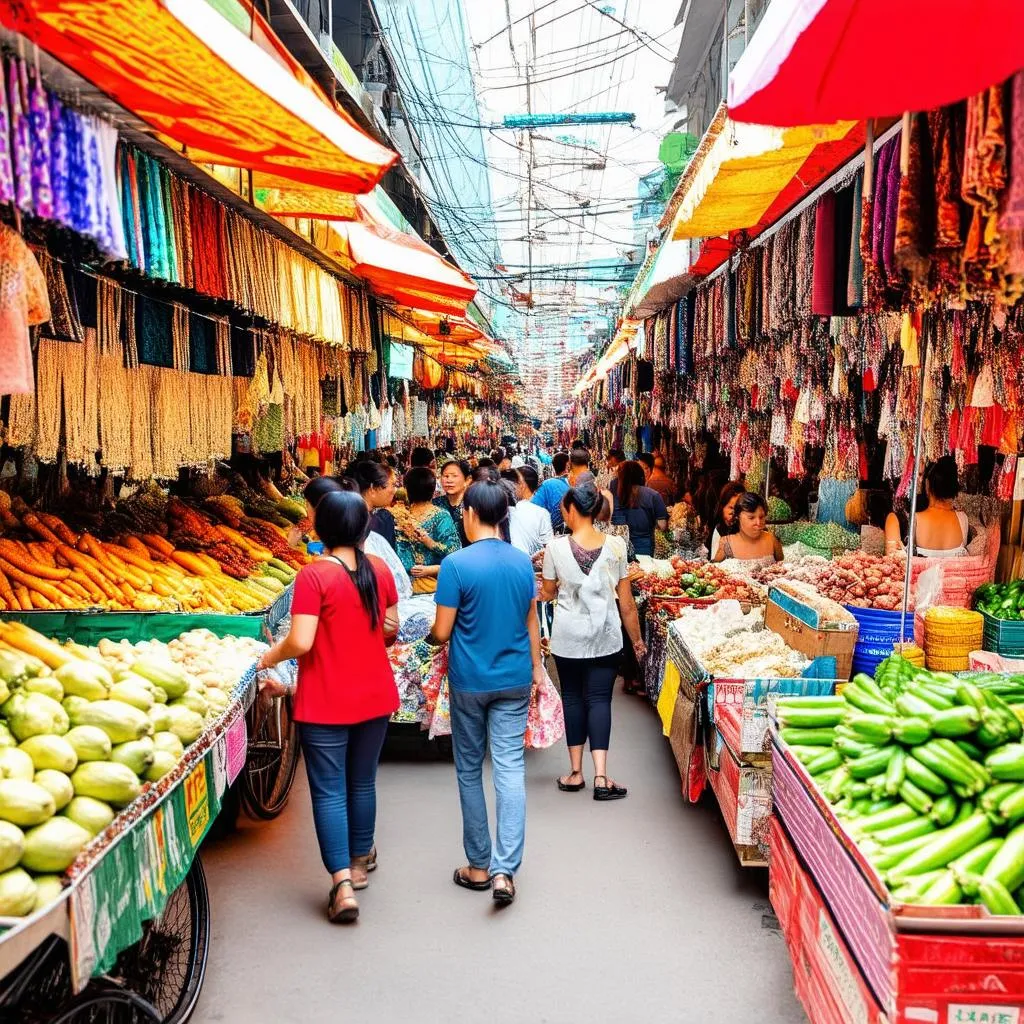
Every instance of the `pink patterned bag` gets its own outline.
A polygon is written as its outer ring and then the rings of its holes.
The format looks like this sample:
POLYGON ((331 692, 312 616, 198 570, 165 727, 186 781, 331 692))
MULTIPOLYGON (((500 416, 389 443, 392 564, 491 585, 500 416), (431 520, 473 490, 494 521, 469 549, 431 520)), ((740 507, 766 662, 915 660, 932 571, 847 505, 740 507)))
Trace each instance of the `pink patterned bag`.
POLYGON ((525 738, 525 747, 533 749, 548 748, 562 739, 565 731, 563 707, 559 693, 545 670, 541 683, 533 687, 530 701, 525 738))

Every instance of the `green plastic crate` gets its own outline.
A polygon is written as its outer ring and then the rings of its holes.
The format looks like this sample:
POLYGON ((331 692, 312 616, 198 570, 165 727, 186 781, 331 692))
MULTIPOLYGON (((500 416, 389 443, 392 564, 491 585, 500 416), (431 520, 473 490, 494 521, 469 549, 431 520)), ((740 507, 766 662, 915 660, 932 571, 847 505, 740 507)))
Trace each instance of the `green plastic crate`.
POLYGON ((983 649, 1006 657, 1017 658, 1024 658, 1024 621, 999 619, 986 612, 982 612, 984 622, 983 643, 983 649))

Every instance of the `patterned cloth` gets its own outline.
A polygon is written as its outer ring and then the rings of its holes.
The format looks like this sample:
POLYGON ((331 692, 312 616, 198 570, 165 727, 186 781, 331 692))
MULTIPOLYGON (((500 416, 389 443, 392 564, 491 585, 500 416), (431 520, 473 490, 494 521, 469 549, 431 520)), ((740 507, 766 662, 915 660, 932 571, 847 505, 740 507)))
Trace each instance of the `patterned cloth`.
POLYGON ((0 356, 0 394, 31 394, 35 389, 35 383, 28 327, 50 320, 50 310, 44 274, 23 239, 12 229, 0 223, 0 356))
MULTIPOLYGON (((461 548, 458 532, 452 516, 446 511, 432 505, 415 513, 396 504, 392 509, 396 523, 398 555, 407 571, 411 571, 414 566, 430 566, 439 565, 445 556, 461 548)), ((420 594, 436 592, 437 581, 436 577, 413 578, 413 591, 420 594)))

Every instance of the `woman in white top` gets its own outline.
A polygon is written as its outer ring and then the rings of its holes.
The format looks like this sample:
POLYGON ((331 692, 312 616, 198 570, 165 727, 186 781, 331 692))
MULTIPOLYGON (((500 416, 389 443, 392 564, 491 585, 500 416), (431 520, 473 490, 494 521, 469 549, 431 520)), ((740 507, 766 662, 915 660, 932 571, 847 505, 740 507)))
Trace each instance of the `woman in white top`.
POLYGON ((594 799, 600 801, 622 799, 628 791, 606 776, 611 723, 611 700, 622 648, 623 623, 638 660, 646 654, 629 580, 626 546, 621 538, 603 535, 592 524, 605 499, 591 481, 569 489, 562 501, 562 515, 571 535, 554 538, 547 547, 543 562, 541 600, 550 602, 557 595, 550 646, 556 662, 562 693, 571 772, 557 780, 560 791, 576 792, 586 788, 582 772, 583 752, 588 736, 594 765, 594 799))
MULTIPOLYGON (((966 512, 953 510, 953 502, 959 493, 958 474, 955 459, 951 456, 944 456, 929 466, 925 473, 924 484, 927 506, 915 516, 913 550, 915 555, 932 558, 966 557, 969 528, 966 512)), ((892 513, 885 519, 886 553, 893 553, 903 549, 902 528, 897 514, 892 513)))
POLYGON ((550 513, 544 508, 533 503, 532 499, 539 486, 538 474, 535 469, 529 466, 521 466, 517 469, 518 485, 517 503, 509 509, 510 531, 510 539, 513 546, 519 548, 532 558, 544 549, 547 544, 553 537, 553 532, 550 513))

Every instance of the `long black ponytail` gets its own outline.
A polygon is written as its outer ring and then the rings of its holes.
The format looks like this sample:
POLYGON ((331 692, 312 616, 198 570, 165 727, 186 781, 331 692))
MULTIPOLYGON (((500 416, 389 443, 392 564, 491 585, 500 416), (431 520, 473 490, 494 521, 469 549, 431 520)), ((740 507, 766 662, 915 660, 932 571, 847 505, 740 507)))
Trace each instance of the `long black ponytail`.
POLYGON ((315 520, 316 531, 328 551, 342 546, 355 549, 356 569, 352 571, 345 567, 359 594, 361 603, 369 616, 372 631, 376 631, 380 623, 380 602, 377 576, 369 559, 359 546, 366 537, 369 526, 369 510, 365 502, 358 494, 347 492, 333 492, 324 496, 316 507, 315 520))

